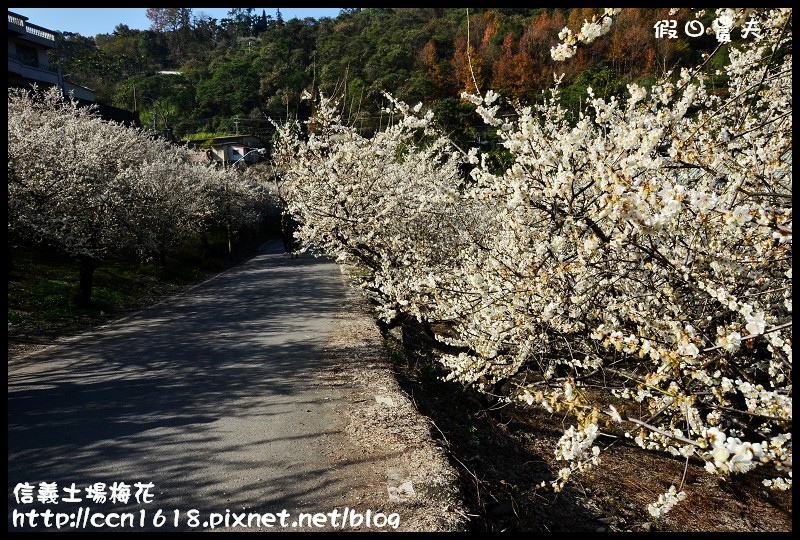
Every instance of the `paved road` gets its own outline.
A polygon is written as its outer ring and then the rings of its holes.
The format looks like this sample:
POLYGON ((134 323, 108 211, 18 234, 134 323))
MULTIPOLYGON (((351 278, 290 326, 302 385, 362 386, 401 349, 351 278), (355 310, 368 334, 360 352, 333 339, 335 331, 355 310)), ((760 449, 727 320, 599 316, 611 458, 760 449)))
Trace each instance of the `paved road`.
MULTIPOLYGON (((107 523, 93 514, 134 513, 134 530, 152 529, 152 519, 161 508, 169 519, 159 530, 173 531, 174 510, 179 510, 178 531, 190 528, 186 512, 195 509, 201 522, 212 512, 271 512, 327 511, 341 486, 329 464, 325 446, 342 422, 336 412, 341 390, 314 383, 314 375, 346 286, 336 263, 306 255, 294 260, 283 254, 279 241, 267 243, 255 258, 167 302, 69 342, 12 362, 8 369, 8 464, 9 530, 18 529, 23 519, 12 512, 49 509, 66 514, 89 506, 96 524, 107 523), (88 499, 84 488, 97 482, 130 484, 151 483, 152 503, 98 503, 88 499), (21 482, 31 483, 36 498, 40 482, 57 483, 60 504, 17 504, 13 490, 21 482), (81 503, 63 501, 74 482, 81 503), (139 524, 142 509, 145 513, 145 527, 139 524)), ((86 530, 100 529, 89 522, 86 530)))

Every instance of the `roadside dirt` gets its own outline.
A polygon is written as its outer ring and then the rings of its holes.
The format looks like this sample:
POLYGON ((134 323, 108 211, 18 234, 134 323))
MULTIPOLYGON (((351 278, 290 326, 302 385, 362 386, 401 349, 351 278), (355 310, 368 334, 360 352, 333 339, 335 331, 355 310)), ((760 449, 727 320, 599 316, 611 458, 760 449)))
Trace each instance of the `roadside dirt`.
POLYGON ((348 410, 344 411, 343 447, 331 449, 332 460, 353 483, 349 502, 385 515, 395 513, 400 517, 397 531, 416 532, 449 532, 466 530, 468 517, 461 498, 459 476, 448 460, 445 450, 433 440, 429 420, 419 414, 413 403, 399 385, 388 359, 383 339, 366 302, 357 290, 351 287, 337 317, 337 323, 326 346, 327 365, 319 373, 320 383, 347 389, 348 410))

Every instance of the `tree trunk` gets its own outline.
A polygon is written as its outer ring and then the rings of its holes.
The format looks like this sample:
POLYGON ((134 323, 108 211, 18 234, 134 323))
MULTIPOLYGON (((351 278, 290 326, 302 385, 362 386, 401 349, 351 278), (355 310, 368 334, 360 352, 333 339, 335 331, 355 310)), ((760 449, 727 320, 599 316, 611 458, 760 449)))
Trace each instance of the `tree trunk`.
POLYGON ((205 259, 211 256, 211 247, 208 238, 207 234, 204 230, 201 235, 201 244, 202 254, 201 259, 205 259))
POLYGON ((79 290, 77 295, 74 300, 79 307, 87 308, 91 307, 91 299, 93 276, 94 272, 97 267, 97 262, 93 259, 85 258, 80 260, 79 273, 79 290))

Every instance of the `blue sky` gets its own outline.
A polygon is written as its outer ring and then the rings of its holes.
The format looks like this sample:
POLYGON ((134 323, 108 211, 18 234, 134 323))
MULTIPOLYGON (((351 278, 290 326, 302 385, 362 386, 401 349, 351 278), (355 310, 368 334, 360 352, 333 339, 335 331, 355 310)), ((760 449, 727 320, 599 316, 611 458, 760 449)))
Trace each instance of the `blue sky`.
MULTIPOLYGON (((93 37, 98 34, 111 34, 117 25, 124 24, 132 29, 145 30, 150 28, 150 22, 146 16, 146 8, 37 8, 7 7, 9 11, 28 17, 30 23, 55 31, 78 33, 86 37, 93 37)), ((260 15, 263 9, 267 15, 274 17, 279 9, 284 20, 309 17, 317 18, 338 16, 340 8, 255 8, 254 13, 260 15)), ((222 8, 197 7, 192 9, 194 14, 198 15, 203 12, 216 19, 226 18, 230 7, 222 8)))

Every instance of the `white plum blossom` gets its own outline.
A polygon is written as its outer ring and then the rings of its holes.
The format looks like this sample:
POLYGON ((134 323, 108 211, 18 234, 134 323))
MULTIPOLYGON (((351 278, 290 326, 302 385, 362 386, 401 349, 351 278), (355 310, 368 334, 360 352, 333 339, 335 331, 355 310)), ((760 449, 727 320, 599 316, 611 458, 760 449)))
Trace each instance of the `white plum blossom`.
POLYGON ((629 101, 629 105, 633 105, 641 101, 646 97, 647 93, 646 89, 638 86, 636 83, 626 85, 631 97, 629 101))
POLYGON ((563 43, 551 48, 551 55, 554 60, 559 61, 568 59, 575 55, 578 49, 573 45, 573 46, 563 43))
POLYGON ((615 422, 621 423, 622 422, 622 418, 620 414, 617 410, 615 406, 613 404, 609 406, 609 414, 615 422))
POLYGON ((572 57, 577 52, 577 43, 591 43, 601 36, 609 32, 615 15, 619 13, 620 9, 616 8, 608 8, 599 16, 593 16, 591 21, 585 20, 578 34, 574 35, 569 28, 565 27, 559 32, 558 37, 561 43, 551 49, 551 55, 554 60, 558 61, 562 61, 572 57))
POLYGON ((734 352, 739 349, 741 345, 741 341, 742 335, 738 332, 732 332, 729 334, 720 336, 717 341, 717 345, 730 352, 734 352))
POLYGON ((657 501, 648 505, 647 510, 653 517, 657 518, 662 516, 669 512, 675 505, 681 501, 685 500, 687 496, 684 490, 679 492, 675 486, 671 485, 668 491, 660 495, 659 496, 657 501))
POLYGON ((598 434, 598 429, 596 424, 589 424, 588 426, 576 428, 572 425, 565 431, 558 443, 556 454, 556 458, 561 460, 574 461, 579 458, 584 457, 590 452, 596 455, 593 449, 593 444, 598 434))

